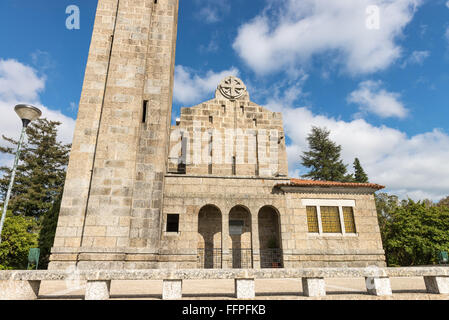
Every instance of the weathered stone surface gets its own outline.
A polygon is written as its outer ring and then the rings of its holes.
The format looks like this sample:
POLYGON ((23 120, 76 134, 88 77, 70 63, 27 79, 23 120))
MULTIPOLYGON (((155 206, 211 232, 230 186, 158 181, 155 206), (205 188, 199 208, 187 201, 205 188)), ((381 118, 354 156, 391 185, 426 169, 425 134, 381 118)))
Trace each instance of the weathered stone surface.
MULTIPOLYGON (((170 270, 166 269, 112 270, 77 270, 77 276, 81 280, 95 281, 112 280, 176 280, 180 279, 187 280, 216 279, 259 279, 306 278, 376 278, 399 277, 433 277, 444 278, 449 277, 449 267, 382 268, 306 268, 284 269, 174 269, 170 270)), ((48 271, 0 271, 0 281, 6 281, 10 280, 19 281, 29 281, 64 280, 73 278, 73 272, 52 270, 48 271)))
MULTIPOLYGON (((308 198, 356 200, 355 212, 356 226, 364 223, 377 224, 375 210, 358 209, 359 202, 363 205, 364 201, 375 201, 365 194, 336 194, 332 193, 320 194, 278 194, 273 192, 274 185, 288 181, 283 178, 262 178, 210 175, 173 175, 167 174, 164 195, 164 212, 162 225, 165 226, 167 214, 180 213, 180 232, 175 239, 163 234, 161 246, 172 250, 172 254, 193 247, 202 248, 206 247, 203 229, 207 221, 199 219, 200 213, 205 210, 217 212, 213 215, 222 217, 221 227, 218 222, 214 224, 213 233, 213 241, 207 241, 214 248, 222 249, 223 268, 232 267, 232 255, 229 261, 224 252, 232 248, 232 238, 229 234, 228 225, 233 216, 230 212, 238 205, 246 208, 251 216, 251 225, 245 217, 245 228, 240 243, 242 249, 250 236, 252 241, 248 248, 253 250, 253 267, 258 267, 256 258, 256 254, 262 249, 267 247, 271 237, 277 238, 283 249, 283 265, 287 268, 307 267, 365 267, 370 266, 385 267, 385 258, 379 233, 372 228, 356 235, 309 235, 307 228, 306 208, 301 205, 301 199, 308 198), (276 235, 263 224, 268 219, 259 219, 267 208, 274 209, 278 217, 280 234, 276 235)), ((183 268, 182 261, 176 267, 183 268)), ((276 216, 269 219, 276 220, 276 216)), ((219 219, 215 217, 214 222, 219 219)))
POLYGON ((163 282, 163 291, 162 296, 163 300, 173 300, 182 299, 182 285, 183 281, 181 280, 169 280, 165 279, 163 282))
MULTIPOLYGON (((260 268, 283 267, 289 268, 386 266, 372 189, 366 188, 280 188, 275 186, 289 183, 285 133, 281 113, 271 111, 252 102, 243 80, 228 76, 218 84, 215 97, 196 106, 182 109, 180 118, 175 126, 171 126, 175 59, 179 0, 145 0, 133 1, 99 0, 85 76, 59 220, 49 268, 55 270, 77 265, 81 270, 176 268, 260 268), (312 233, 308 230, 307 208, 302 203, 303 199, 333 200, 351 200, 354 204, 354 219, 357 232, 347 235, 344 227, 340 234, 312 233), (168 215, 179 215, 179 232, 167 232, 168 215), (265 250, 274 242, 282 250, 275 262, 265 250), (242 235, 230 234, 230 220, 243 222, 242 235), (213 258, 201 254, 207 250, 215 252, 213 258)), ((342 227, 345 220, 340 216, 342 227)))
POLYGON ((429 276, 425 276, 424 279, 427 291, 427 292, 431 293, 440 294, 449 294, 449 277, 447 276, 443 277, 429 276))
POLYGON ((32 300, 37 299, 38 294, 40 286, 40 281, 27 281, 3 280, 2 281, 0 277, 0 300, 32 300))
POLYGON ((449 267, 404 267, 402 268, 387 268, 386 271, 389 277, 409 277, 430 276, 436 276, 449 277, 449 267))
POLYGON ((302 282, 303 290, 304 295, 308 297, 317 297, 324 296, 326 295, 326 291, 324 278, 302 278, 302 282))
POLYGON ((237 299, 254 299, 255 297, 255 283, 254 279, 235 279, 235 295, 237 299))
POLYGON ((87 283, 85 295, 85 300, 108 300, 110 297, 110 289, 111 281, 107 280, 105 281, 87 281, 87 283))
POLYGON ((182 295, 182 280, 193 280, 230 279, 236 280, 235 284, 236 294, 240 299, 252 299, 254 295, 254 279, 297 279, 302 278, 303 288, 305 296, 325 296, 325 278, 365 278, 368 293, 379 296, 387 296, 392 294, 389 277, 386 275, 393 274, 397 277, 425 277, 426 288, 430 293, 443 294, 449 294, 449 267, 423 267, 421 268, 331 268, 309 269, 263 269, 259 270, 253 269, 229 269, 207 270, 201 269, 171 270, 163 269, 141 270, 79 270, 75 272, 59 271, 0 271, 0 299, 36 299, 41 281, 55 281, 68 280, 87 281, 86 298, 94 300, 108 299, 111 281, 130 280, 155 280, 164 281, 164 298, 169 299, 180 299, 182 295))
POLYGON ((392 295, 392 291, 390 281, 391 280, 387 277, 366 277, 365 281, 366 283, 367 292, 370 294, 378 296, 388 296, 392 295))
POLYGON ((89 253, 101 253, 104 249, 145 248, 159 249, 160 220, 168 140, 168 133, 171 116, 178 8, 178 0, 147 0, 131 1, 99 0, 87 65, 65 188, 55 242, 55 251, 52 256, 49 268, 56 269, 67 262, 67 257, 56 253, 58 248, 68 248, 85 268, 97 269, 106 260, 111 267, 121 264, 124 268, 133 265, 124 263, 124 259, 116 256, 96 261, 86 255, 77 255, 82 247, 91 249, 89 253), (143 225, 135 224, 135 220, 143 220, 143 225), (147 107, 144 115, 144 100, 147 107))

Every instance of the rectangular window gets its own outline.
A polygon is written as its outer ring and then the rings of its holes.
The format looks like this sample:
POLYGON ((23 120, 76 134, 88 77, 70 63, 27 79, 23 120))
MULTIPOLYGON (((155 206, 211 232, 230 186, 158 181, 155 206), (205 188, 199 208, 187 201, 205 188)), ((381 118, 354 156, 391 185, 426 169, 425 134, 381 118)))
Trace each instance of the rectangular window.
POLYGON ((309 233, 319 233, 320 235, 327 234, 339 234, 352 236, 357 234, 357 229, 355 223, 355 214, 356 201, 347 199, 302 199, 301 202, 304 207, 306 207, 307 221, 309 233))
POLYGON ((209 155, 210 157, 208 167, 208 173, 211 174, 213 173, 213 142, 214 144, 213 138, 213 134, 214 133, 210 132, 209 147, 209 155))
POLYGON ((348 233, 356 233, 356 230, 354 216, 354 212, 352 207, 343 207, 343 214, 344 218, 345 232, 348 233))
POLYGON ((209 123, 213 124, 213 116, 209 116, 209 123))
POLYGON ((168 214, 167 217, 167 225, 166 232, 178 233, 179 231, 179 214, 168 214))
POLYGON ((236 173, 236 158, 235 155, 232 159, 232 175, 234 175, 235 177, 236 173))
POLYGON ((339 207, 334 207, 324 206, 320 208, 323 233, 342 233, 342 231, 339 213, 339 207))
POLYGON ((146 99, 144 102, 143 100, 143 108, 142 123, 146 123, 147 116, 148 102, 146 99))
POLYGON ((307 215, 308 227, 309 233, 319 233, 318 216, 317 211, 317 207, 313 206, 307 206, 307 215))

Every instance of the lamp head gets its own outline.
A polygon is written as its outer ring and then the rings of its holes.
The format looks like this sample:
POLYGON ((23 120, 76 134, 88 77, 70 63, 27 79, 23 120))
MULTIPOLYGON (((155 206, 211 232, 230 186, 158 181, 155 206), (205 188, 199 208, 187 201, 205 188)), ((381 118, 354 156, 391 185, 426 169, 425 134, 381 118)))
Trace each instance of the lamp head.
POLYGON ((20 104, 16 106, 15 107, 15 111, 17 114, 21 119, 24 127, 28 127, 29 123, 39 118, 42 114, 41 110, 33 106, 24 104, 20 104))

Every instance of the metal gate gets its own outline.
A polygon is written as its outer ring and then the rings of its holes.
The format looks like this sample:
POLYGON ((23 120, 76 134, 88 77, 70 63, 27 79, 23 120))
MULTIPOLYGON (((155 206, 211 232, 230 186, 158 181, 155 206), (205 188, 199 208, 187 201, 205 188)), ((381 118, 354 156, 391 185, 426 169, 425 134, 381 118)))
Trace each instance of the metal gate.
POLYGON ((232 268, 237 269, 252 269, 253 267, 253 258, 252 260, 253 253, 252 249, 231 249, 232 257, 232 268))
POLYGON ((283 268, 283 254, 282 249, 260 249, 260 254, 261 268, 283 268))
POLYGON ((212 248, 210 249, 198 249, 198 268, 203 269, 221 269, 222 267, 222 249, 220 248, 218 249, 212 248))

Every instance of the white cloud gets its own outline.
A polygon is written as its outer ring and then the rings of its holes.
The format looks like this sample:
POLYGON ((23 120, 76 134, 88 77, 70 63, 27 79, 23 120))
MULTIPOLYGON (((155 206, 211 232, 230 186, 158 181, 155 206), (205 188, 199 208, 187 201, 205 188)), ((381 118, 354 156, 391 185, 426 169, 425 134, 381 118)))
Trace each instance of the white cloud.
POLYGON ((446 7, 449 8, 449 1, 446 2, 446 7))
POLYGON ((425 59, 427 59, 430 55, 430 51, 413 51, 411 55, 405 60, 401 66, 401 68, 405 68, 408 65, 421 65, 423 64, 425 59))
POLYGON ((200 10, 199 15, 205 22, 210 23, 215 23, 219 21, 220 21, 219 13, 218 13, 217 9, 215 9, 211 7, 205 7, 200 10))
POLYGON ((54 69, 56 66, 55 62, 50 53, 44 51, 38 50, 37 50, 31 54, 32 61, 33 65, 39 68, 39 70, 47 71, 49 69, 54 69))
POLYGON ((219 34, 217 30, 216 32, 214 32, 211 38, 211 39, 207 45, 200 45, 199 48, 198 47, 200 53, 208 53, 217 52, 219 49, 219 43, 218 38, 219 40, 219 34))
POLYGON ((375 114, 383 118, 394 117, 402 118, 406 117, 408 111, 400 101, 400 94, 389 92, 381 88, 383 82, 379 81, 365 81, 360 83, 358 89, 350 94, 347 101, 358 105, 361 112, 367 112, 375 114))
POLYGON ((312 126, 325 127, 331 131, 331 139, 342 145, 342 157, 350 172, 355 157, 359 158, 371 181, 386 186, 388 191, 403 197, 409 197, 416 199, 428 198, 438 200, 445 196, 449 195, 449 167, 446 162, 449 157, 449 135, 438 129, 409 137, 405 132, 385 126, 374 126, 362 119, 347 121, 313 113, 308 107, 294 108, 291 97, 277 96, 267 101, 266 106, 275 111, 281 111, 283 115, 285 131, 291 142, 287 148, 289 163, 290 174, 297 176, 307 173, 300 164, 300 157, 304 151, 308 151, 307 137, 311 130, 312 126))
POLYGON ((430 26, 423 24, 421 24, 420 27, 420 32, 419 34, 422 39, 426 34, 428 30, 428 27, 430 26))
POLYGON ((197 5, 202 8, 197 12, 197 17, 202 21, 209 24, 216 23, 222 20, 223 16, 230 12, 231 7, 229 3, 225 1, 219 0, 196 0, 197 5))
POLYGON ((38 98, 38 94, 45 88, 45 78, 37 76, 36 71, 30 67, 24 65, 14 60, 0 60, 0 97, 1 101, 8 101, 20 99, 34 101, 38 98))
POLYGON ((344 65, 344 70, 354 74, 369 73, 385 69, 401 56, 401 48, 395 41, 401 36, 404 29, 412 19, 417 7, 421 4, 422 0, 347 0, 343 1, 327 0, 287 0, 283 2, 277 1, 271 2, 264 12, 239 28, 233 47, 243 60, 257 73, 264 74, 287 69, 296 64, 307 65, 316 54, 332 53, 335 59, 328 63, 338 63, 344 65), (377 29, 367 28, 368 17, 367 8, 375 4, 380 10, 380 27, 377 29))
POLYGON ((238 76, 239 72, 235 67, 228 70, 222 71, 217 73, 213 71, 208 71, 203 75, 199 75, 195 70, 179 65, 175 67, 174 96, 174 101, 184 104, 189 104, 198 103, 207 98, 211 98, 221 80, 228 76, 238 76))
MULTIPOLYGON (((41 109, 44 117, 50 120, 62 122, 59 128, 59 139, 65 143, 71 143, 72 141, 75 124, 75 120, 64 115, 59 110, 52 110, 47 107, 42 105, 39 98, 39 94, 45 89, 45 76, 39 76, 34 69, 15 60, 6 60, 0 59, 0 134, 14 139, 18 139, 22 125, 20 120, 14 111, 14 106, 21 103, 26 103, 31 104, 41 109)), ((11 165, 11 158, 0 154, 0 165, 11 165)))

